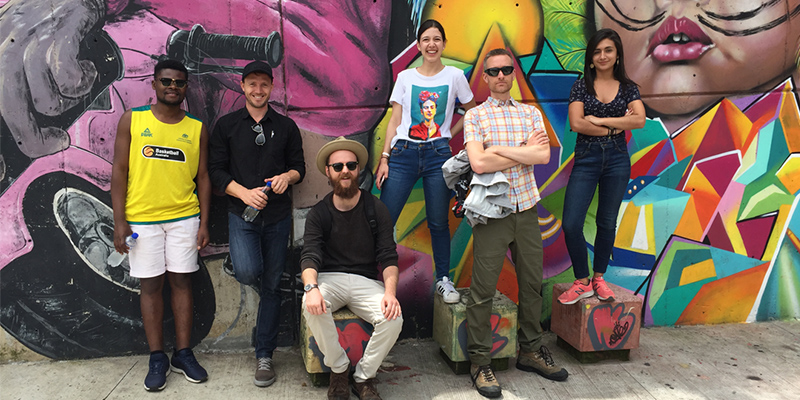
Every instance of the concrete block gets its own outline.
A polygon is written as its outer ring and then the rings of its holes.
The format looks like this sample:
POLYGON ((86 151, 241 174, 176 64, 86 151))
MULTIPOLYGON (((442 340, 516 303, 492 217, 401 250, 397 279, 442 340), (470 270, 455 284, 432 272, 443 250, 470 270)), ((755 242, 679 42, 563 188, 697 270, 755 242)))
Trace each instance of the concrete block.
MULTIPOLYGON (((466 311, 466 300, 469 293, 469 288, 460 288, 461 302, 453 304, 444 303, 442 296, 434 295, 433 338, 439 346, 444 359, 456 374, 467 373, 469 366, 469 360, 467 348, 466 311)), ((493 334, 493 346, 491 354, 493 365, 498 370, 507 369, 508 359, 516 356, 518 323, 517 322, 517 305, 497 290, 493 300, 491 323, 493 334)))
MULTIPOLYGON (((361 319, 345 307, 333 313, 334 320, 339 336, 339 341, 349 357, 351 366, 355 365, 361 358, 373 331, 372 325, 361 319)), ((323 364, 324 356, 318 346, 313 333, 307 326, 305 318, 301 313, 300 335, 302 340, 302 346, 301 350, 306 370, 315 386, 327 385, 330 368, 323 364)))
POLYGON ((607 284, 614 293, 616 299, 612 302, 601 301, 595 296, 580 300, 576 303, 571 305, 562 305, 556 298, 570 287, 571 283, 554 284, 553 291, 551 325, 551 329, 561 339, 579 352, 602 352, 634 349, 638 348, 641 321, 642 299, 634 295, 629 291, 611 283, 607 284))

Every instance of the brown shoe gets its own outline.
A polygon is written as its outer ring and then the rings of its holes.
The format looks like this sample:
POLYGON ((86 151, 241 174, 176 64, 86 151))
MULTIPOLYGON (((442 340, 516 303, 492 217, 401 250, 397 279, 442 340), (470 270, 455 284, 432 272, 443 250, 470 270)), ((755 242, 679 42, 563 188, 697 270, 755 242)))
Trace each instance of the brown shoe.
POLYGON ((276 379, 276 375, 272 366, 272 359, 267 357, 258 359, 255 373, 254 378, 254 383, 256 386, 263 387, 269 386, 274 383, 276 379))
POLYGON ((377 390, 374 385, 374 379, 369 379, 364 382, 360 383, 353 381, 352 386, 351 384, 352 392, 361 400, 382 400, 377 390))
POLYGON ((349 363, 347 369, 341 373, 336 373, 331 371, 329 381, 328 400, 349 400, 350 396, 349 383, 349 363))
POLYGON ((539 351, 529 353, 520 351, 517 359, 516 368, 524 371, 535 372, 547 379, 557 381, 563 381, 567 379, 568 373, 565 369, 560 367, 555 364, 549 351, 546 347, 541 346, 539 351))
POLYGON ((477 390, 482 396, 490 398, 496 398, 502 396, 502 390, 499 383, 496 378, 490 365, 479 366, 472 363, 470 371, 472 381, 477 390))

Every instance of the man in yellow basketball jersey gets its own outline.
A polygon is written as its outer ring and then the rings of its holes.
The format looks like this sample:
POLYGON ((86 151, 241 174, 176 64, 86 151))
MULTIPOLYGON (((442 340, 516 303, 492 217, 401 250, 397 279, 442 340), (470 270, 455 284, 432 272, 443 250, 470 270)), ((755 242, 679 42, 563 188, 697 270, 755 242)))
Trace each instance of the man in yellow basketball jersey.
POLYGON ((120 119, 116 137, 111 189, 114 218, 114 242, 117 252, 130 254, 130 276, 140 279, 141 292, 140 303, 146 337, 151 351, 149 369, 144 385, 147 391, 161 391, 166 385, 166 377, 170 370, 184 374, 187 380, 197 383, 207 380, 207 372, 196 360, 190 348, 193 314, 191 274, 198 270, 197 254, 209 241, 208 221, 211 189, 207 168, 207 129, 201 121, 181 108, 188 86, 188 72, 184 65, 174 60, 164 60, 155 65, 154 78, 151 84, 156 96, 157 103, 127 110, 120 119), (163 287, 165 279, 169 282, 176 334, 175 347, 171 363, 164 351, 162 326, 164 312, 163 287), (138 236, 135 246, 128 246, 125 240, 135 232, 138 236))

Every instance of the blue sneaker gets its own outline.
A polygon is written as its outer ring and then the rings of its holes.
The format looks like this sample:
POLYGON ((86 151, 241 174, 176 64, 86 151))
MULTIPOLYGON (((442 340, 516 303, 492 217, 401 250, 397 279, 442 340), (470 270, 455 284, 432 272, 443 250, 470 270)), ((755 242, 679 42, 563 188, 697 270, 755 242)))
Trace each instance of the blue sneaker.
POLYGON ((167 355, 163 352, 150 354, 149 367, 149 371, 145 379, 144 386, 147 391, 160 391, 166 387, 166 378, 170 371, 170 361, 167 355))
POLYGON ((194 383, 198 383, 206 381, 208 377, 207 371, 199 364, 190 348, 186 348, 175 352, 174 353, 172 358, 171 367, 172 371, 183 374, 187 380, 194 383))

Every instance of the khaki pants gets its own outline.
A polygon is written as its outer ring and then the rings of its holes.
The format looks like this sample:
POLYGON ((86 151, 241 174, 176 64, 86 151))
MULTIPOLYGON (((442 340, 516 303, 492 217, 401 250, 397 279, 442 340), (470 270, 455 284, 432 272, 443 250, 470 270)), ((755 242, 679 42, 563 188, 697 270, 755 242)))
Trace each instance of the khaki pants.
POLYGON ((542 329, 540 324, 542 305, 541 289, 543 274, 543 247, 536 206, 528 210, 512 214, 502 219, 490 219, 487 224, 476 225, 473 229, 473 251, 474 259, 471 285, 466 308, 468 341, 467 348, 472 363, 478 365, 487 365, 491 362, 492 336, 492 328, 490 324, 492 301, 507 252, 510 248, 512 259, 515 265, 519 290, 518 319, 519 326, 518 339, 522 351, 528 352, 537 350, 542 337, 542 329))
POLYGON ((356 366, 354 378, 357 382, 363 382, 368 379, 374 378, 380 365, 395 343, 401 331, 403 322, 402 316, 394 320, 387 320, 380 309, 385 290, 382 283, 356 274, 340 273, 320 273, 318 277, 319 290, 325 300, 327 309, 325 314, 315 315, 308 313, 305 304, 305 294, 303 298, 302 310, 308 326, 311 330, 324 357, 323 363, 337 373, 344 372, 349 364, 349 360, 345 351, 340 345, 338 332, 335 325, 332 313, 345 306, 360 318, 373 325, 374 331, 364 351, 363 356, 356 366))

